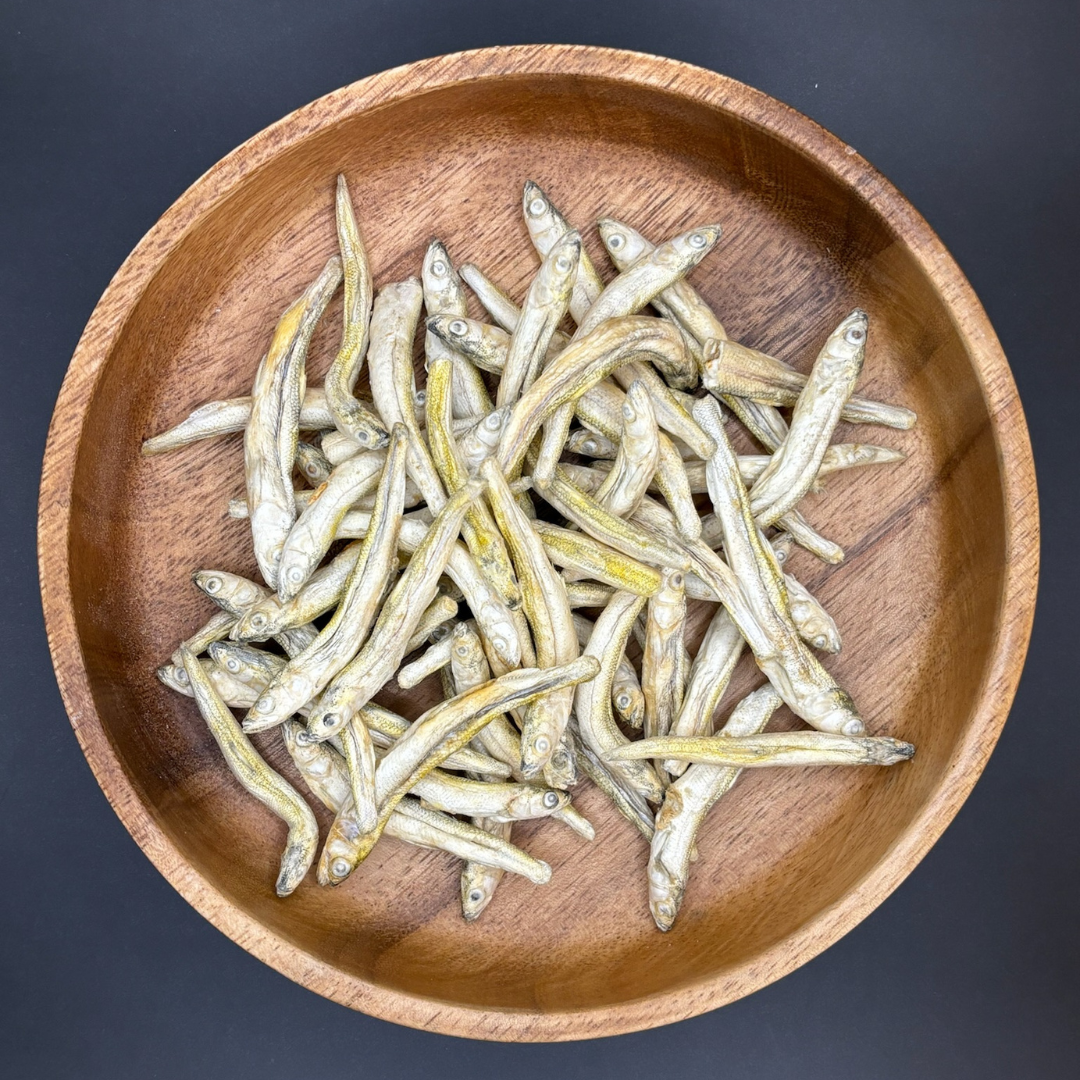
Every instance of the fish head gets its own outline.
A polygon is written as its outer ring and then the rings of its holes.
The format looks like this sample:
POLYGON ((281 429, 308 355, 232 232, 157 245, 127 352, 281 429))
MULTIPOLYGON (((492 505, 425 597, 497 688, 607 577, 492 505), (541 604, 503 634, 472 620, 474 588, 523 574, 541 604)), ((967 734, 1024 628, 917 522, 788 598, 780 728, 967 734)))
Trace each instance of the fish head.
POLYGON ((714 224, 699 227, 682 234, 657 247, 650 257, 650 261, 673 270, 684 272, 697 265, 712 249, 719 239, 722 231, 719 225, 714 224))
POLYGON ((534 300, 544 306, 565 305, 568 301, 576 280, 582 249, 581 235, 574 229, 563 235, 551 248, 535 280, 536 293, 530 292, 534 300))
POLYGON ((614 218, 602 218, 596 224, 605 247, 617 268, 621 271, 631 266, 644 257, 651 246, 640 233, 614 218))
POLYGON ((338 733, 345 725, 351 721, 356 712, 356 707, 349 699, 349 694, 341 688, 330 687, 321 697, 318 704, 310 713, 307 722, 307 734, 310 739, 317 742, 323 741, 338 733))
POLYGON ((851 372, 858 373, 861 369, 863 363, 868 332, 868 315, 860 309, 855 309, 839 323, 830 335, 817 363, 823 364, 830 375, 840 376, 851 372))

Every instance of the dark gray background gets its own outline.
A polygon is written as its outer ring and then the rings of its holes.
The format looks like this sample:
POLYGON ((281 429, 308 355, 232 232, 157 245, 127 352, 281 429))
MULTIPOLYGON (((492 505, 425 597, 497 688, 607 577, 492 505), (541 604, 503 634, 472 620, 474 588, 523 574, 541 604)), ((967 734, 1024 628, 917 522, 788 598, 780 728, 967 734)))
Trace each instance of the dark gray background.
POLYGON ((1066 680, 1077 677, 1077 577, 1067 558, 1077 536, 1078 273, 1080 149, 1080 21, 1075 3, 926 0, 741 2, 543 0, 513 4, 433 0, 265 2, 0 0, 0 430, 4 434, 0 526, 2 728, 0 765, 0 1074, 11 1077, 210 1077, 401 1076, 631 1077, 659 1075, 864 1078, 1073 1077, 1080 1073, 1080 987, 1078 947, 1080 719, 1066 680), (322 93, 395 64, 474 46, 545 41, 595 43, 666 54, 732 75, 797 107, 855 146, 912 200, 950 248, 978 292, 1010 358, 1031 427, 1040 479, 1045 542, 1040 607, 1025 674, 1010 721, 984 776, 952 827, 896 894, 831 950, 779 983, 710 1015, 664 1029, 586 1044, 513 1046, 474 1043, 413 1031, 347 1011, 293 984, 245 953, 190 909, 141 854, 101 795, 69 728, 48 659, 36 583, 34 524, 39 463, 53 402, 80 331, 112 274, 147 229, 198 175, 251 134, 322 93))

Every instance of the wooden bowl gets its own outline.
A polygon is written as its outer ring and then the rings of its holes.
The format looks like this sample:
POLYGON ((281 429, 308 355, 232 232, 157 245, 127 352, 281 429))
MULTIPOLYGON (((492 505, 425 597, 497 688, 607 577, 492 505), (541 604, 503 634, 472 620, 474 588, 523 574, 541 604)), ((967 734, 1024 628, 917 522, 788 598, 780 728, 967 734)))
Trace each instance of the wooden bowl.
MULTIPOLYGON (((94 312, 73 357, 52 421, 41 491, 39 533, 42 592, 54 665, 75 732, 104 791, 138 843, 176 888, 218 928, 284 974, 341 1003, 399 1023, 458 1035, 507 1040, 562 1040, 631 1031, 693 1016, 767 985, 829 946, 885 898, 922 857, 956 812, 989 756, 1010 705, 1028 641, 1037 574, 1037 497, 1026 426, 1007 363, 973 291, 926 223, 854 150, 779 102, 720 75, 664 59, 612 50, 546 46, 497 48, 432 59, 374 76, 326 96, 258 134, 206 173, 171 207, 121 267, 94 312), (757 770, 745 776, 709 819, 677 926, 663 935, 646 909, 645 844, 590 788, 578 800, 600 834, 590 846, 552 822, 517 829, 522 845, 554 866, 548 887, 508 879, 479 923, 461 920, 456 861, 387 840, 341 889, 320 889, 312 877, 288 900, 273 895, 283 827, 230 776, 192 703, 159 685, 153 670, 210 611, 187 577, 199 565, 255 573, 246 524, 225 518, 225 501, 243 488, 239 435, 147 460, 139 444, 205 400, 245 394, 276 317, 336 248, 331 199, 337 172, 348 175, 378 284, 417 272, 428 237, 441 236, 456 261, 474 260, 519 296, 536 266, 520 216, 521 182, 532 176, 582 227, 611 212, 662 238, 701 221, 722 221, 726 238, 692 278, 737 338, 807 367, 830 328, 856 304, 873 317, 862 393, 918 410, 916 430, 847 429, 840 434, 907 449, 906 465, 836 475, 806 506, 809 518, 848 551, 845 564, 830 570, 800 554, 796 569, 837 615, 845 650, 827 663, 858 701, 873 733, 901 735, 919 747, 913 763, 889 769, 757 770)), ((337 306, 321 326, 310 364, 317 383, 340 331, 337 306)), ((414 716, 433 695, 424 687, 388 698, 414 716)), ((290 775, 275 737, 259 744, 290 775)), ((591 230, 587 241, 598 267, 607 264, 591 230)))

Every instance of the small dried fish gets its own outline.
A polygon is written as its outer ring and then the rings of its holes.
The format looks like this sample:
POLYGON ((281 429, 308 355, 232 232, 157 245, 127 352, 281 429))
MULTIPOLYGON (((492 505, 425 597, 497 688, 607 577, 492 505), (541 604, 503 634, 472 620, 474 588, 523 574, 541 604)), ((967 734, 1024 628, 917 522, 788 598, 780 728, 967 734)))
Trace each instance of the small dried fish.
MULTIPOLYGON (((696 835, 710 809, 734 785, 741 769, 720 765, 699 764, 692 766, 667 788, 663 805, 657 815, 648 868, 649 904, 656 924, 662 930, 670 930, 681 905, 689 872, 696 835)), ((771 687, 765 687, 750 694, 737 705, 723 728, 715 737, 717 742, 734 737, 750 737, 760 733, 781 703, 780 698, 771 687)))
MULTIPOLYGON (((596 622, 588 645, 582 655, 595 660, 599 666, 599 674, 589 682, 581 684, 575 692, 575 710, 582 741, 598 758, 630 742, 615 723, 612 713, 611 689, 618 662, 624 651, 631 627, 644 605, 644 598, 627 592, 617 592, 596 622)), ((659 803, 663 796, 663 785, 653 768, 646 761, 632 765, 619 765, 612 770, 643 799, 659 803)))
MULTIPOLYGON (((142 443, 142 454, 149 456, 171 451, 211 437, 244 431, 251 417, 252 397, 239 397, 231 399, 208 402, 197 408, 178 424, 165 432, 147 439, 142 443)), ((301 431, 318 431, 332 426, 333 420, 322 388, 307 388, 302 401, 298 422, 301 431)))
POLYGON ((557 240, 549 249, 527 295, 516 326, 511 336, 496 398, 496 405, 501 408, 513 405, 523 390, 527 390, 535 380, 559 322, 566 311, 577 274, 582 248, 580 234, 571 230, 557 240))
POLYGON ((289 895, 299 885, 315 857, 319 836, 318 826, 312 811, 296 791, 261 758, 216 690, 197 659, 189 650, 182 650, 182 659, 196 702, 230 769, 244 787, 288 825, 289 833, 275 890, 279 896, 289 895))
POLYGON ((817 731, 795 731, 718 739, 669 736, 643 740, 616 748, 604 756, 609 763, 633 761, 660 756, 668 756, 682 760, 737 768, 822 765, 889 765, 908 760, 915 754, 912 744, 888 737, 853 737, 817 731))
MULTIPOLYGON (((467 304, 460 278, 454 269, 444 245, 436 238, 429 243, 423 263, 422 280, 424 303, 428 316, 448 316, 458 320, 466 316, 467 304)), ((452 413, 456 417, 468 417, 491 412, 492 404, 483 379, 465 354, 450 348, 429 331, 425 336, 425 356, 428 369, 436 359, 450 358, 454 369, 452 413)))
POLYGON ((344 326, 341 346, 325 377, 324 384, 327 400, 336 428, 361 448, 374 449, 387 443, 388 431, 378 419, 353 393, 367 347, 372 306, 373 284, 366 251, 356 221, 345 177, 338 175, 335 202, 337 232, 344 279, 344 326))
POLYGON ((296 517, 291 479, 298 440, 300 407, 306 391, 306 357, 308 345, 317 323, 341 280, 341 262, 335 255, 316 280, 284 313, 276 328, 267 353, 259 365, 253 389, 251 415, 244 434, 245 474, 254 550, 263 577, 272 588, 277 588, 277 571, 282 547, 296 517))

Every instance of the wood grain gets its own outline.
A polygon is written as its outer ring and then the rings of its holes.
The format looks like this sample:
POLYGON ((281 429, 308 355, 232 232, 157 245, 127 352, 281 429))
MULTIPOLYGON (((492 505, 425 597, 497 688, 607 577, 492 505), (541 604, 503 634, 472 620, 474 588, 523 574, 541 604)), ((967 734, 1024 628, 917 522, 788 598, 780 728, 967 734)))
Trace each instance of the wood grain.
MULTIPOLYGON (((120 268, 86 326, 59 396, 46 451, 39 512, 40 575, 51 650, 71 722, 99 782, 132 835, 171 883, 223 932, 289 977, 341 1003, 401 1023, 457 1035, 506 1040, 565 1040, 633 1031, 702 1013, 770 983, 826 948, 874 908, 911 870, 955 814, 991 752, 1015 691, 1029 636, 1037 574, 1038 525, 1034 474, 1023 414, 1006 361, 974 293, 933 232, 896 190, 845 144, 780 103, 723 76, 657 57, 585 47, 535 46, 483 50, 434 59, 380 74, 328 95, 261 132, 206 173, 171 207, 120 268), (232 781, 192 704, 158 685, 152 670, 209 612, 187 577, 199 565, 254 572, 245 523, 227 519, 224 504, 242 488, 239 435, 147 460, 138 445, 206 399, 245 393, 276 317, 335 249, 332 189, 337 172, 347 174, 378 284, 416 272, 429 236, 441 236, 455 261, 473 260, 519 297, 536 266, 519 213, 521 182, 535 178, 579 226, 611 213, 658 237, 718 219, 726 237, 692 279, 738 338, 806 368, 830 328, 856 303, 873 317, 862 393, 916 408, 921 422, 913 433, 841 428, 838 438, 866 438, 910 451, 905 466, 837 475, 805 505, 809 518, 849 552, 834 570, 797 555, 792 564, 837 616, 846 647, 828 666, 853 693, 874 733, 903 736, 919 746, 914 763, 890 770, 753 771, 710 818, 679 921, 667 936, 654 929, 646 904, 643 842, 591 789, 578 799, 600 834, 590 847, 552 822, 521 827, 514 835, 555 869, 547 888, 508 879, 483 919, 470 926, 459 917, 455 861, 388 841, 337 891, 306 883, 284 902, 272 893, 282 827, 232 781)), ((317 382, 338 335, 337 307, 318 332, 311 369, 317 382)), ((386 699, 413 716, 431 699, 428 684, 386 699)), ((276 736, 259 745, 289 775, 276 736)), ((607 264, 591 229, 586 242, 599 268, 607 264)), ((729 699, 754 676, 741 670, 729 699)))

